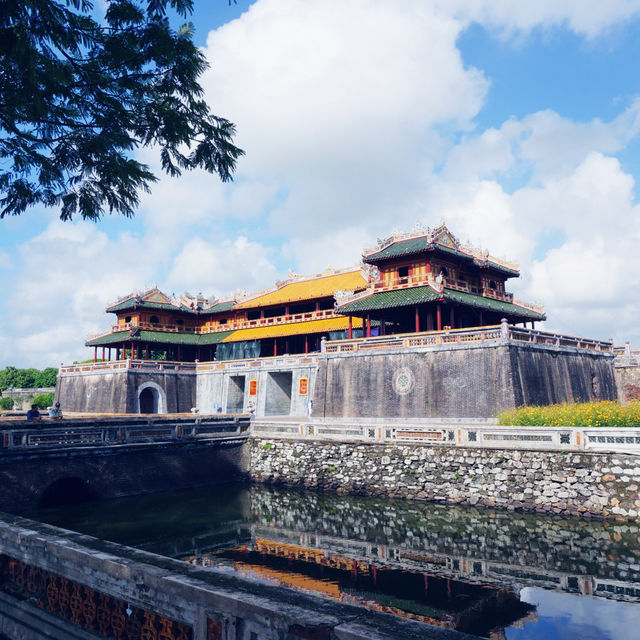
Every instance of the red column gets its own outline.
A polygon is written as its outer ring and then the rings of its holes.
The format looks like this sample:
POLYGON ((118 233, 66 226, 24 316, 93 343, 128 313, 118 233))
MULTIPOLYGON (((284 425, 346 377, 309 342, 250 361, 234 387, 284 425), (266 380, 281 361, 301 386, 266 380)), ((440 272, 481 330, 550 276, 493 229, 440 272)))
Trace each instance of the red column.
POLYGON ((348 316, 348 338, 351 339, 352 339, 353 335, 352 326, 352 317, 350 316, 348 316))
POLYGON ((274 338, 274 342, 273 355, 274 357, 277 356, 277 340, 278 339, 274 338))
POLYGON ((455 328, 455 322, 454 311, 453 307, 451 307, 450 312, 450 323, 449 321, 450 326, 452 329, 455 328))
POLYGON ((103 345, 102 350, 102 360, 104 363, 105 359, 105 348, 103 345))
POLYGON ((437 303, 436 316, 436 328, 437 332, 442 330, 442 322, 441 305, 437 303))
POLYGON ((420 332, 420 326, 419 309, 417 305, 415 307, 415 331, 416 333, 420 332))
POLYGON ((94 363, 97 362, 97 346, 94 346, 94 360, 93 358, 94 363))
POLYGON ((371 337, 371 325, 370 316, 371 315, 367 314, 366 319, 366 337, 371 337))
POLYGON ((305 335, 305 354, 308 354, 309 350, 308 337, 308 335, 305 335))

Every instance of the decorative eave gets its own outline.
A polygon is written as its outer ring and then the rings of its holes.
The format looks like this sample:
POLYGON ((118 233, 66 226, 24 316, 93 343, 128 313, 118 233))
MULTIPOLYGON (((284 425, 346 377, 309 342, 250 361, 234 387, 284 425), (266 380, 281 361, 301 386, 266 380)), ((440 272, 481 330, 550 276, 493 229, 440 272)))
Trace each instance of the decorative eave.
POLYGON ((183 345, 204 346, 221 343, 227 336, 235 332, 231 331, 203 334, 142 330, 135 331, 130 330, 109 333, 89 339, 85 342, 85 346, 110 346, 118 344, 141 343, 175 345, 183 345))
POLYGON ((433 302, 448 302, 503 314, 507 316, 523 318, 540 321, 547 319, 542 308, 531 305, 524 306, 523 303, 515 303, 446 288, 440 289, 428 284, 421 286, 399 289, 394 289, 378 292, 369 290, 366 294, 336 307, 335 312, 342 315, 358 315, 380 310, 413 306, 433 302))
POLYGON ((436 251, 469 261, 479 268, 488 268, 499 272, 509 277, 519 277, 518 265, 490 255, 486 252, 469 247, 464 247, 448 229, 444 223, 433 229, 418 227, 409 233, 395 233, 388 238, 379 240, 377 246, 363 250, 363 262, 372 264, 381 263, 391 260, 427 252, 436 251))
POLYGON ((113 313, 129 310, 151 310, 180 312, 195 315, 205 312, 212 313, 229 310, 233 305, 233 300, 222 300, 214 298, 206 299, 200 294, 196 297, 184 292, 181 296, 167 295, 155 286, 143 292, 133 292, 122 297, 107 306, 106 311, 113 313))

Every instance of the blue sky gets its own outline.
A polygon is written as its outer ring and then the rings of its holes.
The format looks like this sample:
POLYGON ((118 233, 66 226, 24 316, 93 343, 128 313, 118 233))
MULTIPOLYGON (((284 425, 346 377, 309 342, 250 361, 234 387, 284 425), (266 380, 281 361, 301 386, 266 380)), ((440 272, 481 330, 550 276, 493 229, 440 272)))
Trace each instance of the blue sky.
MULTIPOLYGON (((418 222, 432 226, 443 220, 460 239, 520 263, 522 277, 510 284, 517 298, 546 305, 548 329, 640 344, 640 267, 638 207, 640 92, 636 60, 640 59, 640 0, 581 1, 433 0, 239 0, 235 6, 222 1, 195 2, 196 40, 213 65, 201 80, 213 110, 237 123, 237 143, 246 150, 233 184, 224 186, 213 176, 196 171, 178 180, 162 177, 133 220, 107 217, 98 223, 60 223, 56 211, 36 209, 1 221, 0 246, 0 366, 48 366, 90 357, 84 338, 112 324, 103 307, 118 296, 156 284, 164 290, 221 296, 268 287, 288 272, 311 273, 359 262, 361 249, 396 230, 410 230, 418 222)), ((149 148, 138 155, 157 168, 157 155, 149 148)))

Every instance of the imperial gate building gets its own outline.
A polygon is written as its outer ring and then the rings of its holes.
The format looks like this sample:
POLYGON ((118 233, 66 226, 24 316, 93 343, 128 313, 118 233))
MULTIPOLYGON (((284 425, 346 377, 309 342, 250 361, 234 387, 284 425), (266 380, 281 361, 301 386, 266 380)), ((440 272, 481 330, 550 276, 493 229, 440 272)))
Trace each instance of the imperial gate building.
POLYGON ((361 265, 303 277, 293 273, 270 289, 226 299, 168 295, 157 289, 126 295, 106 308, 116 318, 110 329, 87 340, 86 345, 94 348, 94 364, 62 367, 56 394, 67 410, 130 413, 202 412, 255 412, 257 416, 387 417, 490 416, 500 409, 520 405, 616 397, 611 343, 535 331, 535 322, 547 319, 541 307, 516 300, 507 290, 507 280, 520 276, 516 265, 462 245, 443 223, 435 229, 421 229, 393 236, 364 251, 361 265))

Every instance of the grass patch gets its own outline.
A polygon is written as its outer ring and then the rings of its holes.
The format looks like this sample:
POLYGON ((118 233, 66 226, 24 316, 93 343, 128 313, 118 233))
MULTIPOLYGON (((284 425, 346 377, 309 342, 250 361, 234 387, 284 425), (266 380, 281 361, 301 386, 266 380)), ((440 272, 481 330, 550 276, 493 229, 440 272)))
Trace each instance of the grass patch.
POLYGON ((502 425, 525 426, 568 426, 591 427, 640 427, 640 402, 632 402, 624 405, 611 401, 600 401, 600 402, 524 407, 502 412, 498 416, 498 424, 502 425))

